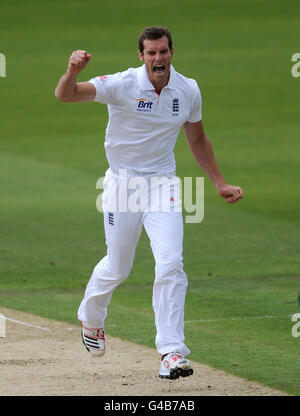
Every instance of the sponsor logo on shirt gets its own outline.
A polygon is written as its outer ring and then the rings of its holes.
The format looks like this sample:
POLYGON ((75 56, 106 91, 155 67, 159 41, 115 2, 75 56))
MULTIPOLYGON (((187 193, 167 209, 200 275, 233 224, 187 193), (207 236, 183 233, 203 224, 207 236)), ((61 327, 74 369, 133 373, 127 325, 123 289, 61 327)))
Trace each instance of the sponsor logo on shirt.
POLYGON ((99 76, 100 80, 103 81, 108 77, 106 76, 99 76))
POLYGON ((136 110, 140 112, 151 112, 153 107, 153 102, 150 101, 146 99, 142 98, 136 100, 137 104, 137 106, 136 110))

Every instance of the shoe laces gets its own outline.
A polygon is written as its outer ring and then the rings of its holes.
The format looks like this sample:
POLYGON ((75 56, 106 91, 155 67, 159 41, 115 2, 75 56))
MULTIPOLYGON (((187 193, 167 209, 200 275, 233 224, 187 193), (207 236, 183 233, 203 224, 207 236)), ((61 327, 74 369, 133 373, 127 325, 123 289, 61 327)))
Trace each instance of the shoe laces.
POLYGON ((91 334, 83 334, 88 336, 90 336, 89 335, 94 337, 98 339, 103 339, 104 341, 105 337, 104 328, 91 328, 87 327, 82 324, 83 329, 84 329, 90 333, 91 334))
POLYGON ((172 352, 165 354, 162 358, 163 361, 167 356, 170 361, 173 357, 179 358, 177 359, 181 359, 183 358, 181 354, 176 352, 172 352))

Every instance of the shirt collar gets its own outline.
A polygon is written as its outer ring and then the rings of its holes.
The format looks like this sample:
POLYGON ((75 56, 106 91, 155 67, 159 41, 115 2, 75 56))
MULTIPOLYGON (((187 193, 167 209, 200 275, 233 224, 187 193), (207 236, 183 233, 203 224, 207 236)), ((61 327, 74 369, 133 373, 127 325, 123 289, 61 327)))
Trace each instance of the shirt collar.
MULTIPOLYGON (((140 89, 143 90, 154 90, 155 88, 151 82, 150 81, 147 72, 145 64, 138 68, 137 75, 137 81, 140 89)), ((171 64, 170 66, 170 76, 169 81, 165 88, 175 89, 176 82, 175 81, 176 72, 173 66, 171 64)))

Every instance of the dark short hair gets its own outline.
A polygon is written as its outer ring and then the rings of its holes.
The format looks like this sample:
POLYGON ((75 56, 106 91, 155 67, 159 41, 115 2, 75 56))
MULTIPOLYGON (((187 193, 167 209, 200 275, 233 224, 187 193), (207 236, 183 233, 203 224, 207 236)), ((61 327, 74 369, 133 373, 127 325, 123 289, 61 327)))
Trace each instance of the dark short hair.
POLYGON ((148 27, 142 30, 139 37, 139 50, 142 54, 143 53, 144 47, 144 40, 148 39, 149 40, 154 40, 159 39, 165 36, 166 36, 168 40, 168 44, 170 51, 172 48, 172 37, 170 31, 165 27, 155 26, 151 26, 153 27, 148 27))

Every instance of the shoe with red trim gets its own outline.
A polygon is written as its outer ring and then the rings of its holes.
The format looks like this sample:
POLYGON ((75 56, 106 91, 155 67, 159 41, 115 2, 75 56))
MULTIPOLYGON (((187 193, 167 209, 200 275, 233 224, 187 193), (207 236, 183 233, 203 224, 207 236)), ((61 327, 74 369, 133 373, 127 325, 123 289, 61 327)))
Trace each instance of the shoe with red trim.
POLYGON ((81 331, 82 341, 86 348, 86 349, 94 355, 99 356, 103 355, 105 352, 105 339, 104 328, 91 328, 84 326, 82 322, 81 325, 81 331))
POLYGON ((172 352, 163 356, 161 363, 161 367, 159 373, 159 377, 162 378, 172 379, 176 379, 180 377, 184 377, 191 376, 193 373, 192 365, 190 361, 182 357, 182 355, 176 352, 172 352))

